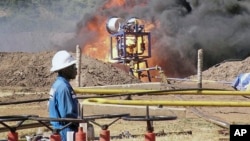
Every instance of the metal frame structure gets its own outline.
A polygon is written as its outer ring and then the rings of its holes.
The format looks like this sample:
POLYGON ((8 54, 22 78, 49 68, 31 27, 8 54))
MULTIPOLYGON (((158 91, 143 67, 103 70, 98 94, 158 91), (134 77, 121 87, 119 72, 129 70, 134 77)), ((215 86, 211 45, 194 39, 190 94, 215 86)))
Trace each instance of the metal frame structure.
POLYGON ((162 71, 160 67, 155 67, 149 68, 147 59, 151 57, 151 36, 150 32, 145 32, 144 27, 144 25, 140 24, 139 23, 139 19, 137 18, 131 18, 124 23, 121 22, 124 21, 120 18, 115 17, 111 17, 108 21, 106 26, 107 30, 110 34, 110 48, 111 60, 115 60, 119 63, 127 64, 130 68, 130 74, 135 76, 136 72, 139 79, 146 76, 151 83, 151 79, 150 72, 152 70, 158 70, 162 71), (145 68, 141 68, 139 64, 145 64, 145 68), (146 71, 147 74, 143 74, 143 71, 146 71))

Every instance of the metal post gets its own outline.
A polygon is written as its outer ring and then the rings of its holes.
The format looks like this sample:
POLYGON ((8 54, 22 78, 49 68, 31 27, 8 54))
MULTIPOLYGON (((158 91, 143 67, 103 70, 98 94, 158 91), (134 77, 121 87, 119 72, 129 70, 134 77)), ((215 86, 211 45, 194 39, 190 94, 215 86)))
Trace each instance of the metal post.
POLYGON ((204 50, 200 49, 198 51, 198 57, 197 68, 197 72, 198 82, 197 85, 198 83, 198 88, 202 88, 202 75, 203 61, 203 51, 204 50))
POLYGON ((149 115, 149 107, 147 104, 146 109, 146 118, 148 119, 147 122, 147 133, 145 133, 144 137, 145 135, 145 141, 155 141, 155 133, 152 131, 154 131, 154 127, 152 126, 152 122, 154 121, 149 120, 150 116, 149 115))
POLYGON ((76 82, 76 86, 79 87, 81 86, 81 78, 80 80, 81 76, 81 55, 82 55, 80 46, 78 44, 76 47, 76 56, 77 62, 76 63, 77 71, 76 82))

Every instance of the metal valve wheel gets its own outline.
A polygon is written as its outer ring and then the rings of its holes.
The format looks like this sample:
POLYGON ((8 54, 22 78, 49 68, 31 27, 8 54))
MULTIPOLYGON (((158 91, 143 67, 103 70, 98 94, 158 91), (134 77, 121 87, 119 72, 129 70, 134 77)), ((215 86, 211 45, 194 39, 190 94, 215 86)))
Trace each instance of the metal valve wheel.
POLYGON ((86 116, 83 118, 90 122, 100 127, 101 127, 102 130, 107 130, 109 126, 110 126, 117 121, 123 117, 126 117, 130 115, 131 114, 126 113, 124 114, 108 114, 98 115, 86 116), (104 118, 118 118, 116 119, 110 123, 108 124, 101 125, 94 121, 96 119, 101 119, 104 118))
POLYGON ((178 118, 175 116, 126 116, 128 117, 123 117, 122 119, 130 121, 157 121, 170 120, 174 120, 178 118))
POLYGON ((154 128, 153 129, 152 122, 155 121, 171 120, 173 120, 177 119, 177 116, 150 116, 149 113, 149 108, 147 104, 146 111, 146 116, 130 116, 122 117, 123 120, 134 121, 146 121, 147 123, 147 131, 149 132, 153 132, 154 128))

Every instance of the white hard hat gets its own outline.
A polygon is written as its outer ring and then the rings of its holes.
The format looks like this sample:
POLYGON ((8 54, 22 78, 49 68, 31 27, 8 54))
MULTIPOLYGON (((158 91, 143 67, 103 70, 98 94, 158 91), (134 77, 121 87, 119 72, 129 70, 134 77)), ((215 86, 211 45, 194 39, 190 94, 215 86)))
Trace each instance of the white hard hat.
POLYGON ((49 70, 52 72, 54 72, 68 67, 76 63, 76 61, 69 52, 68 52, 64 50, 60 50, 62 51, 58 51, 54 56, 52 60, 52 68, 49 70))

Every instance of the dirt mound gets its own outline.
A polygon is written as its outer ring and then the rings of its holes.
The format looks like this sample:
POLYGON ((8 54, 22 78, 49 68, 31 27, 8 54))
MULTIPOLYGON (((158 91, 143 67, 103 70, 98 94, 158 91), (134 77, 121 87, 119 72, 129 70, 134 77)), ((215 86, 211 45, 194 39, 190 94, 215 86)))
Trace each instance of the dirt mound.
MULTIPOLYGON (((49 72, 51 65, 51 59, 55 53, 55 50, 50 52, 29 53, 19 52, 0 52, 0 61, 1 65, 0 70, 0 86, 3 87, 12 87, 10 88, 21 87, 30 90, 30 88, 49 89, 57 74, 49 72)), ((130 75, 122 69, 118 68, 116 64, 106 63, 90 57, 84 55, 82 56, 81 77, 81 86, 99 86, 108 85, 123 84, 138 83, 141 81, 136 78, 130 75)), ((240 61, 225 61, 210 68, 202 72, 203 79, 209 80, 224 81, 233 81, 237 75, 241 73, 245 73, 250 72, 250 57, 244 60, 240 61)), ((195 75, 189 77, 194 78, 197 76, 195 75)))
POLYGON ((81 82, 81 86, 99 86, 108 85, 125 84, 129 84, 142 82, 137 78, 135 77, 130 75, 124 70, 117 67, 116 66, 116 65, 111 63, 107 63, 100 61, 96 59, 91 58, 87 56, 82 56, 81 82))
MULTIPOLYGON (((217 81, 230 82, 234 81, 234 80, 239 74, 244 73, 249 73, 250 71, 250 57, 247 58, 243 60, 227 60, 213 66, 206 70, 202 72, 202 78, 208 80, 213 80, 217 81)), ((195 76, 191 76, 191 78, 197 77, 195 76)))
POLYGON ((37 53, 30 53, 17 52, 13 53, 0 53, 0 64, 1 62, 0 75, 1 79, 0 80, 0 86, 4 87, 8 86, 15 87, 46 87, 51 84, 52 79, 53 80, 52 76, 54 75, 49 72, 49 68, 51 65, 51 57, 53 53, 49 52, 37 53))
MULTIPOLYGON (((51 60, 55 52, 50 52, 31 53, 17 52, 10 53, 2 52, 0 54, 0 61, 1 65, 0 72, 0 87, 10 87, 14 88, 17 87, 32 88, 36 88, 49 89, 56 76, 55 72, 50 74, 51 60)), ((98 86, 110 84, 110 85, 115 84, 121 84, 136 83, 141 82, 137 78, 130 76, 124 71, 113 66, 112 64, 103 62, 86 56, 82 56, 81 79, 81 86, 98 86)))

